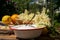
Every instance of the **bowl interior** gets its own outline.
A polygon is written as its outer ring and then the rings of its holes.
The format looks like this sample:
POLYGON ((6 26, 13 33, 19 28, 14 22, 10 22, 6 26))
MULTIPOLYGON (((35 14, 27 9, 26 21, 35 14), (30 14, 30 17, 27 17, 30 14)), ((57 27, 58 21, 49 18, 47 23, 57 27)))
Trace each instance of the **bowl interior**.
POLYGON ((39 30, 43 28, 44 28, 46 27, 41 27, 39 28, 34 25, 14 25, 16 26, 11 26, 10 29, 13 30, 39 30))

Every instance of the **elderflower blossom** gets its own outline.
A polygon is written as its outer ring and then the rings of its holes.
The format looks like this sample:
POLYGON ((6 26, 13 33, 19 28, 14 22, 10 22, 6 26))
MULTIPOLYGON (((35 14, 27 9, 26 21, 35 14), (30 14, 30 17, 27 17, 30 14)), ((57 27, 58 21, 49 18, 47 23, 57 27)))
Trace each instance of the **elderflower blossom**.
MULTIPOLYGON (((34 22, 32 23, 35 25, 37 26, 35 27, 41 28, 39 27, 44 27, 49 26, 50 28, 51 25, 49 16, 46 14, 45 13, 45 9, 44 7, 42 12, 41 14, 38 10, 36 13, 38 14, 35 14, 35 17, 33 19, 34 22)), ((24 21, 22 22, 29 21, 30 21, 34 15, 34 13, 27 14, 29 13, 26 9, 25 12, 19 15, 19 19, 22 20, 24 21)))
POLYGON ((48 15, 46 14, 45 13, 44 9, 45 11, 44 7, 42 13, 39 14, 39 12, 37 12, 38 14, 34 16, 36 17, 32 20, 36 21, 33 23, 38 27, 39 27, 43 26, 41 27, 46 26, 51 26, 50 19, 48 15))

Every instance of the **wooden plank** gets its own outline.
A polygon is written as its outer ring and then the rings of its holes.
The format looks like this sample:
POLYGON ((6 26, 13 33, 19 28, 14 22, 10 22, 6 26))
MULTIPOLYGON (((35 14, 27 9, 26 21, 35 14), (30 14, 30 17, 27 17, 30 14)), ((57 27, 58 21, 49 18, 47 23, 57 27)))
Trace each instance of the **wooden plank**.
POLYGON ((0 35, 0 39, 16 39, 16 36, 14 35, 0 35))
MULTIPOLYGON (((5 35, 1 34, 3 35, 0 34, 0 40, 19 40, 15 38, 17 37, 14 35, 5 35)), ((56 39, 60 40, 60 38, 51 38, 47 36, 41 36, 37 38, 36 37, 35 40, 38 40, 56 40, 56 39)), ((34 40, 34 39, 32 39, 30 40, 34 40)), ((59 35, 59 37, 60 37, 60 36, 59 35)), ((21 40, 21 39, 20 38, 20 40, 21 40)))

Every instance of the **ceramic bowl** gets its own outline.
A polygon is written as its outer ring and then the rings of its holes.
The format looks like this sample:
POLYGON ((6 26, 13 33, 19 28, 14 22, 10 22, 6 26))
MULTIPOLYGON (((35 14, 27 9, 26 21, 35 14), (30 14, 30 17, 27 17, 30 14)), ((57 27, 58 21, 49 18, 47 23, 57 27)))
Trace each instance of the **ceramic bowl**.
POLYGON ((25 26, 25 25, 19 25, 19 27, 18 27, 18 25, 12 27, 10 26, 10 28, 11 30, 14 30, 14 33, 15 33, 16 37, 19 37, 19 38, 29 39, 29 38, 36 38, 36 37, 39 37, 41 35, 42 30, 44 27, 40 28, 31 27, 31 26, 30 27, 29 26, 25 28, 21 28, 22 26, 25 26), (20 28, 19 27, 20 27, 20 28))

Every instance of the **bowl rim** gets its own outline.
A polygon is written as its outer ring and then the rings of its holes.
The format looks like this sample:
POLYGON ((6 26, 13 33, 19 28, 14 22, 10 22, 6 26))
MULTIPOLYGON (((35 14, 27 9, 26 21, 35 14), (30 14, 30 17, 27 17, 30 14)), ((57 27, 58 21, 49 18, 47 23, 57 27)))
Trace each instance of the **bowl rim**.
POLYGON ((13 28, 10 26, 9 25, 10 30, 14 30, 21 31, 29 31, 36 30, 40 30, 46 28, 46 27, 37 28, 31 29, 17 29, 13 28))

